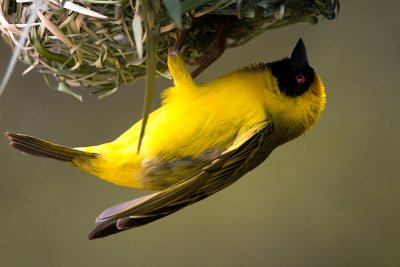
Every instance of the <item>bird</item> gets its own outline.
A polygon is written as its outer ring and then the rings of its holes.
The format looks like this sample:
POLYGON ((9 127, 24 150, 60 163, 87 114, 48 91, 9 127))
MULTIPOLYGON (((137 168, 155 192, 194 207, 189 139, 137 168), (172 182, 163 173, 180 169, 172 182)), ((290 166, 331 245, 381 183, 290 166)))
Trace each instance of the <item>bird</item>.
POLYGON ((142 123, 141 119, 112 142, 93 146, 70 148, 52 143, 27 135, 9 132, 6 133, 12 147, 27 154, 64 161, 84 171, 117 185, 155 191, 148 195, 115 205, 103 211, 96 219, 96 225, 87 238, 92 239, 104 237, 156 221, 194 203, 204 199, 230 185, 262 163, 275 148, 302 135, 315 124, 324 109, 326 100, 325 87, 320 77, 309 64, 304 41, 300 38, 289 56, 270 63, 255 63, 204 83, 195 83, 180 52, 173 49, 168 56, 168 68, 174 84, 162 92, 162 105, 150 114, 140 150, 137 150, 142 123))

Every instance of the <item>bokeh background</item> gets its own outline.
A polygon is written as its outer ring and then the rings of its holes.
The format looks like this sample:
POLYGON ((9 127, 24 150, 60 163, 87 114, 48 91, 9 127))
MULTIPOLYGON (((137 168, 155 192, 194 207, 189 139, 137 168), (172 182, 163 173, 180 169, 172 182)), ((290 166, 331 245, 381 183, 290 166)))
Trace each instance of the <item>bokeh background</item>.
MULTIPOLYGON (((394 0, 381 2, 373 1, 342 1, 341 15, 335 21, 323 21, 315 26, 298 25, 267 32, 245 45, 228 51, 198 79, 204 81, 253 62, 276 60, 289 54, 299 37, 303 38, 308 49, 310 63, 322 77, 327 89, 328 103, 320 120, 310 132, 275 151, 264 164, 225 190, 203 201, 154 223, 101 240, 89 241, 85 236, 93 228, 95 217, 106 207, 142 195, 146 192, 118 187, 90 176, 62 163, 24 155, 10 148, 5 137, 0 139, 0 266, 284 266, 400 266, 400 143, 399 139, 400 63, 400 3, 394 0)), ((19 65, 5 93, 0 100, 0 133, 9 130, 25 133, 66 145, 81 146, 100 143, 114 139, 141 116, 144 82, 139 82, 129 88, 123 88, 108 98, 97 100, 82 89, 86 102, 81 103, 71 97, 48 88, 38 73, 32 72, 21 78, 25 66, 19 65)), ((11 52, 2 41, 0 45, 0 69, 3 74, 11 52)), ((170 80, 158 79, 157 84, 160 90, 170 85, 170 80)))

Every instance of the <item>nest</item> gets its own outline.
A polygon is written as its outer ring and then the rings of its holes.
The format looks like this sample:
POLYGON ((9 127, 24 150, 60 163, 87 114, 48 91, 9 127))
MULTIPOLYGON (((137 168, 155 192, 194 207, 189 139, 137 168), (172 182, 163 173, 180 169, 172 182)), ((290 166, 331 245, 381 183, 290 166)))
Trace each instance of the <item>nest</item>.
POLYGON ((114 92, 121 84, 130 84, 139 78, 144 77, 150 68, 159 75, 168 76, 166 60, 169 50, 175 43, 180 29, 184 29, 186 34, 181 49, 186 61, 195 67, 193 75, 197 75, 223 53, 224 49, 240 45, 266 30, 301 22, 315 24, 322 18, 332 19, 336 17, 339 7, 339 0, 174 0, 144 0, 140 1, 130 0, 78 0, 74 1, 54 0, 34 0, 28 1, 0 0, 0 29, 4 40, 14 49, 24 29, 30 25, 28 37, 23 45, 19 59, 30 66, 28 70, 35 69, 44 75, 45 79, 50 83, 52 77, 63 85, 64 91, 71 92, 69 88, 81 86, 91 88, 91 93, 104 96, 114 92), (149 57, 153 58, 153 66, 149 66, 149 57), (35 18, 33 23, 29 23, 29 17, 35 18))

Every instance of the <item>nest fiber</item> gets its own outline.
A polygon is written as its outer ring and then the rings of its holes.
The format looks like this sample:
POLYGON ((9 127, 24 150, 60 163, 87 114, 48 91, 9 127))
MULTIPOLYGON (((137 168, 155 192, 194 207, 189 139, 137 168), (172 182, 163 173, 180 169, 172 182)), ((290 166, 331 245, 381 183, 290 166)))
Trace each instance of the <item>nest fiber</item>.
POLYGON ((157 40, 155 50, 155 68, 158 75, 166 75, 167 67, 166 62, 169 49, 175 44, 180 29, 185 29, 186 35, 181 51, 189 64, 199 66, 205 62, 204 58, 216 50, 215 57, 219 56, 224 49, 240 45, 266 30, 296 23, 317 23, 320 18, 332 19, 336 17, 339 6, 338 0, 294 0, 290 1, 270 0, 182 0, 144 0, 140 1, 130 0, 77 0, 73 1, 53 0, 0 0, 0 29, 4 40, 14 49, 25 27, 30 27, 28 37, 23 45, 19 60, 42 73, 49 82, 52 76, 67 88, 81 86, 90 88, 92 92, 107 95, 114 91, 122 84, 129 84, 146 75, 147 67, 146 58, 150 52, 147 43, 150 39, 148 32, 156 32, 157 40), (30 16, 34 18, 33 23, 28 25, 30 16), (224 38, 220 39, 222 31, 224 38))

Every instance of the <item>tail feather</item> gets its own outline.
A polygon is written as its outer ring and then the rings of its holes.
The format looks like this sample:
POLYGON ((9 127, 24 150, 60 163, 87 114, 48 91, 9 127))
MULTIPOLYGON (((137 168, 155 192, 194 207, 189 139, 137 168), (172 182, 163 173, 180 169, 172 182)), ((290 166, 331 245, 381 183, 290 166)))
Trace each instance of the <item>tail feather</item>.
POLYGON ((45 157, 68 162, 72 163, 76 160, 80 160, 91 159, 95 158, 99 155, 95 153, 90 153, 67 147, 51 143, 31 136, 26 135, 7 132, 5 135, 9 138, 10 142, 10 146, 23 152, 32 155, 41 157, 45 157))
POLYGON ((98 224, 95 229, 90 232, 88 236, 89 240, 92 240, 109 236, 135 227, 139 227, 147 224, 162 218, 169 215, 171 213, 166 213, 164 214, 157 214, 153 216, 133 217, 124 217, 113 221, 109 221, 102 223, 98 224))

